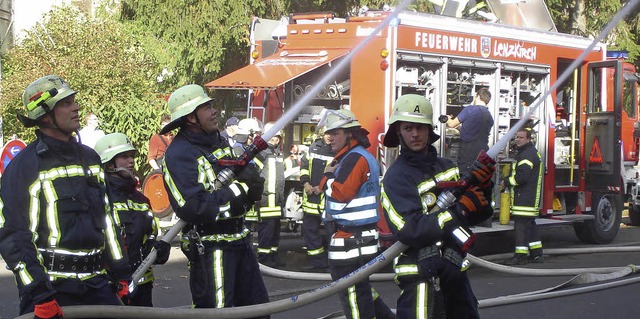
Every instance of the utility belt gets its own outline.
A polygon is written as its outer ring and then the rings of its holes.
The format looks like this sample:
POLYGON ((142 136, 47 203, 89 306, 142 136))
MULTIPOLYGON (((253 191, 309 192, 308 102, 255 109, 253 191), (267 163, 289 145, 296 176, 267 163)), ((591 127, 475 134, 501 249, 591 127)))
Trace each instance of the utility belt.
POLYGON ((467 264, 465 257, 460 253, 455 250, 450 248, 445 248, 443 252, 438 245, 429 245, 431 246, 424 247, 419 250, 418 260, 422 260, 428 258, 435 258, 433 257, 442 258, 447 260, 455 265, 460 268, 467 264))
POLYGON ((91 273, 103 270, 102 261, 102 252, 98 252, 82 255, 63 253, 47 250, 39 250, 43 258, 45 267, 50 271, 69 273, 91 273))
POLYGON ((200 236, 204 236, 224 234, 233 234, 242 232, 244 228, 244 223, 242 218, 232 218, 234 219, 218 220, 212 225, 208 225, 200 224, 195 228, 200 236))
POLYGON ((363 232, 374 230, 377 228, 377 224, 370 224, 359 226, 347 226, 336 224, 336 230, 341 231, 348 233, 350 233, 356 235, 360 234, 363 232))

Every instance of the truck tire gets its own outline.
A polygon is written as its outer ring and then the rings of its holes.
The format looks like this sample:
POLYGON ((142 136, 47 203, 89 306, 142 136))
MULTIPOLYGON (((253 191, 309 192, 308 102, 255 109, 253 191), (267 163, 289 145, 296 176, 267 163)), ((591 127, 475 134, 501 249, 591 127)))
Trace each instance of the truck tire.
POLYGON ((611 242, 616 236, 619 230, 622 216, 623 205, 621 196, 618 194, 612 194, 592 193, 592 207, 591 214, 594 215, 594 219, 575 223, 573 225, 577 237, 583 242, 591 244, 606 244, 611 242))
POLYGON ((635 205, 632 205, 629 209, 629 214, 630 224, 634 226, 640 226, 640 207, 635 205))

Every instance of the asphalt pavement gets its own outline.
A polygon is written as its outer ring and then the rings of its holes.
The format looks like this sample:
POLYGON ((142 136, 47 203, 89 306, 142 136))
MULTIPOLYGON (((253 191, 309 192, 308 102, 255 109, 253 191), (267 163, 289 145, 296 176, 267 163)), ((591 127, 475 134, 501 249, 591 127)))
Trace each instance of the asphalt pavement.
MULTIPOLYGON (((480 308, 481 318, 579 318, 583 319, 602 318, 635 318, 640 311, 640 305, 635 294, 640 290, 640 283, 615 288, 569 296, 492 307, 480 308)), ((482 301, 497 297, 524 293, 556 286, 569 280, 573 276, 537 276, 508 274, 472 265, 468 273, 478 299, 482 301)), ((161 308, 190 308, 190 296, 186 260, 175 242, 169 262, 165 265, 155 267, 156 280, 154 290, 154 305, 161 308)), ((586 267, 611 267, 631 264, 640 265, 640 253, 607 253, 605 254, 547 255, 544 264, 527 265, 523 268, 547 269, 552 275, 555 269, 586 267)), ((341 310, 337 297, 333 295, 305 306, 273 314, 272 319, 297 318, 338 318, 341 310)), ((324 285, 328 281, 292 280, 265 276, 264 279, 272 301, 295 297, 324 285)), ((513 248, 513 231, 481 232, 472 254, 489 259, 496 254, 510 255, 513 248)), ((281 243, 280 256, 284 270, 301 271, 306 264, 306 256, 303 250, 303 241, 299 233, 284 233, 281 243)), ((562 224, 542 227, 543 244, 546 249, 574 247, 582 248, 593 247, 580 242, 573 232, 570 225, 562 224)), ((0 260, 0 285, 5 288, 0 291, 0 318, 13 318, 18 315, 18 299, 13 276, 0 260)), ((640 246, 640 228, 622 225, 620 232, 612 244, 604 246, 640 246)), ((372 283, 380 295, 393 309, 400 292, 393 281, 372 283)), ((389 266, 384 271, 391 271, 389 266)))

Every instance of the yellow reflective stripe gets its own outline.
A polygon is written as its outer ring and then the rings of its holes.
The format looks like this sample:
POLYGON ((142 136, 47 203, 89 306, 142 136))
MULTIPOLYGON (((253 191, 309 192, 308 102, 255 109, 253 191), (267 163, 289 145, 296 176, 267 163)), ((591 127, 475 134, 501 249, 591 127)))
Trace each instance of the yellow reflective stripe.
POLYGON ((394 267, 394 271, 397 275, 401 276, 406 275, 417 275, 418 273, 418 268, 416 264, 408 264, 406 265, 397 265, 394 267))
POLYGON ((137 282, 136 285, 140 285, 151 282, 155 279, 153 272, 150 268, 137 282))
POLYGON ((447 211, 442 211, 444 212, 439 213, 437 217, 438 217, 438 222, 441 229, 443 229, 445 223, 451 221, 452 219, 452 218, 451 214, 447 211))
POLYGON ((17 273, 17 275, 20 279, 21 282, 25 287, 33 282, 33 278, 31 274, 28 271, 25 263, 21 261, 17 263, 17 266, 12 270, 17 273))
POLYGON ((228 241, 226 242, 235 241, 244 238, 251 232, 245 227, 241 233, 229 234, 221 234, 205 235, 201 236, 201 240, 204 241, 228 241))
POLYGON ((381 193, 381 204, 383 208, 387 213, 387 215, 392 224, 399 230, 403 228, 405 223, 403 217, 396 211, 388 197, 384 191, 384 186, 381 193))
POLYGON ((163 174, 164 180, 168 187, 168 190, 171 194, 174 199, 177 203, 179 207, 180 207, 184 206, 186 202, 184 198, 178 189, 173 180, 169 171, 168 170, 166 165, 164 165, 163 170, 163 174))
POLYGON ((533 168, 534 164, 529 160, 528 159, 524 159, 520 161, 517 164, 517 166, 526 165, 532 168, 533 168))
POLYGON ((360 319, 360 316, 357 301, 357 296, 355 288, 355 285, 353 285, 348 287, 347 296, 351 314, 352 319, 360 319))
POLYGON ((48 271, 48 273, 50 281, 54 281, 58 279, 77 278, 81 280, 86 280, 102 274, 106 274, 108 272, 104 269, 90 273, 76 273, 68 272, 48 271))
POLYGON ((255 157, 253 158, 254 162, 259 169, 262 170, 264 168, 264 164, 259 158, 255 157))
MULTIPOLYGON (((116 230, 116 225, 113 218, 113 214, 107 213, 105 217, 106 223, 106 227, 105 232, 107 245, 109 245, 113 259, 115 260, 119 260, 123 258, 124 254, 122 250, 122 247, 118 239, 118 234, 116 230)), ((107 197, 105 194, 105 203, 108 201, 107 197)), ((105 211, 109 212, 109 208, 107 206, 105 211)))
POLYGON ((537 249, 542 248, 542 242, 540 241, 537 241, 529 243, 530 250, 531 249, 537 249))
POLYGON ((318 255, 324 253, 325 250, 324 247, 319 247, 321 248, 311 250, 307 249, 307 255, 309 256, 313 256, 318 255))
POLYGON ((310 173, 309 169, 303 168, 305 169, 301 168, 300 171, 300 176, 309 176, 310 174, 310 173))
POLYGON ((417 319, 428 319, 428 300, 429 296, 427 283, 422 282, 417 285, 416 290, 416 315, 417 319))
POLYGON ((216 308, 223 308, 225 304, 224 277, 223 257, 224 252, 220 249, 215 249, 213 252, 213 269, 215 296, 216 308))

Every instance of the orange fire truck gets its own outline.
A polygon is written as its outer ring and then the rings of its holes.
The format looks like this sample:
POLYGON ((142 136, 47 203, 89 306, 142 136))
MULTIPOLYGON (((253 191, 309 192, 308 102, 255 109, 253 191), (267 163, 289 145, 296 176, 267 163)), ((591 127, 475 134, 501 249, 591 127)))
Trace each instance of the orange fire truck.
MULTIPOLYGON (((640 224, 640 194, 638 164, 640 139, 638 75, 632 65, 620 59, 609 59, 605 44, 597 44, 577 70, 556 91, 545 94, 563 71, 592 43, 590 39, 529 27, 520 27, 406 11, 402 13, 387 27, 377 34, 339 71, 328 86, 321 88, 295 120, 285 128, 286 145, 308 144, 312 139, 321 109, 350 108, 363 126, 370 131, 371 149, 384 171, 397 155, 397 149, 387 149, 382 144, 394 100, 402 94, 415 93, 425 95, 434 105, 434 119, 445 114, 456 115, 472 101, 475 90, 488 87, 493 97, 488 106, 494 119, 489 145, 495 144, 536 102, 540 105, 530 116, 528 123, 536 132, 534 142, 543 157, 544 175, 540 220, 562 220, 572 222, 577 236, 583 241, 591 243, 607 243, 614 239, 620 227, 622 213, 627 202, 631 221, 640 224)), ((250 90, 247 115, 268 121, 277 119, 285 112, 379 25, 389 12, 371 12, 342 20, 329 13, 297 14, 279 21, 254 18, 251 27, 251 64, 205 85, 210 88, 250 90)), ((455 161, 459 142, 459 131, 438 124, 435 128, 442 138, 435 144, 440 154, 455 161)), ((512 161, 513 150, 507 147, 500 152, 497 160, 504 168, 512 161)), ((506 175, 499 172, 496 185, 506 175)), ((496 186, 495 199, 500 197, 496 186)))

